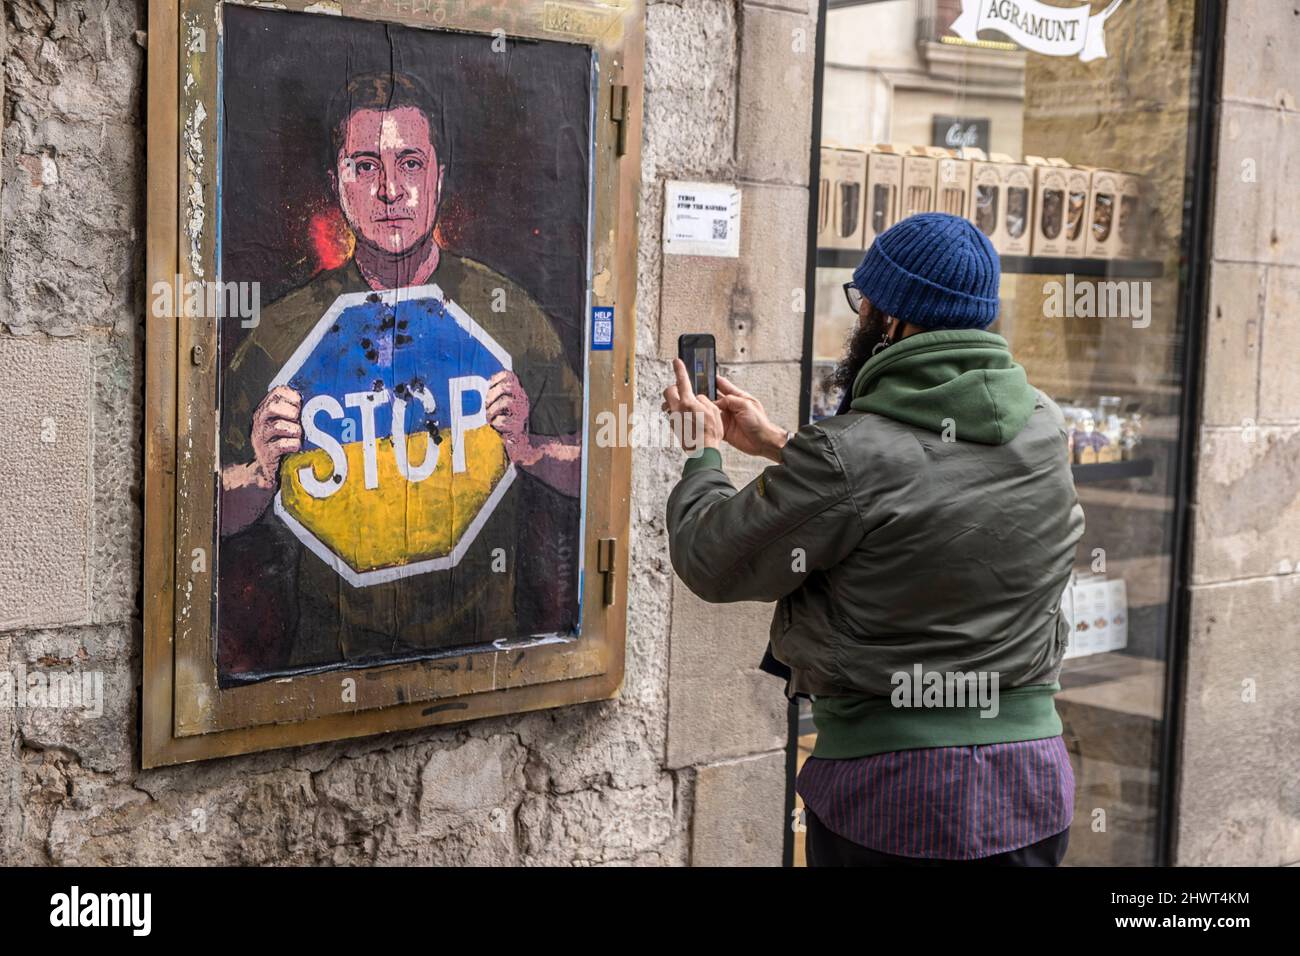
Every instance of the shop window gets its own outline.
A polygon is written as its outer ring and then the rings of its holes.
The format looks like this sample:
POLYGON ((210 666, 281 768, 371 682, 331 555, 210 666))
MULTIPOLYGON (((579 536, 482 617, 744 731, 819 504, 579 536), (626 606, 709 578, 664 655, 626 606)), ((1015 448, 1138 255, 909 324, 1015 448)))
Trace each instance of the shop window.
MULTIPOLYGON (((1088 525, 1065 601, 1074 631, 1057 701, 1077 780, 1077 804, 1067 864, 1149 864, 1161 861, 1169 735, 1165 699, 1171 645, 1183 402, 1186 388, 1187 290, 1188 211, 1195 195, 1187 151, 1203 115, 1197 100, 1204 20, 1197 0, 1160 3, 1058 3, 1045 7, 1056 18, 1032 35, 991 15, 991 5, 970 0, 833 0, 822 7, 825 34, 818 110, 823 165, 841 148, 861 155, 865 227, 858 247, 828 241, 825 228, 816 244, 808 406, 813 419, 834 413, 841 397, 827 385, 855 322, 840 290, 876 235, 902 216, 932 209, 966 216, 992 241, 1002 257, 1002 312, 992 330, 1005 337, 1033 383, 1057 401, 1067 421, 1072 469, 1088 525)), ((806 756, 816 732, 805 714, 798 749, 806 756)))

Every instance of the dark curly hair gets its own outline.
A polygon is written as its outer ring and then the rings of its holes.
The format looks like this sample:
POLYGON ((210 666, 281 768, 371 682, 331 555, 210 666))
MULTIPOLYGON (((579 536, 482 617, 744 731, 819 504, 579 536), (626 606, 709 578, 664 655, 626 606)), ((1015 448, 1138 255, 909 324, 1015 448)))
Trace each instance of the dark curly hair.
POLYGON ((327 160, 327 168, 333 168, 344 142, 346 122, 354 112, 365 110, 387 111, 405 107, 414 107, 424 113, 429 125, 431 141, 439 157, 445 156, 443 149, 445 138, 442 104, 419 80, 408 74, 391 71, 358 74, 333 96, 328 108, 327 117, 330 150, 327 160))
POLYGON ((838 364, 826 374, 824 384, 828 390, 842 389, 847 393, 851 390, 858 372, 871 357, 872 351, 879 342, 891 319, 883 310, 873 304, 869 304, 869 312, 865 321, 856 324, 846 344, 844 353, 838 364))

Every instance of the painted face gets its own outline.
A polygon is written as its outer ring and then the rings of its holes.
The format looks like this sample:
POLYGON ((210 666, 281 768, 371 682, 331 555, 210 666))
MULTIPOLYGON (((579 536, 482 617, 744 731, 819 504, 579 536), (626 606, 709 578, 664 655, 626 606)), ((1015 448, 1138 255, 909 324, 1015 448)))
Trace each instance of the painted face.
POLYGON ((359 240, 391 254, 406 253, 429 235, 435 223, 442 185, 442 175, 427 119, 422 111, 413 107, 401 107, 388 111, 364 109, 355 112, 348 118, 343 142, 336 159, 335 175, 342 212, 359 240))

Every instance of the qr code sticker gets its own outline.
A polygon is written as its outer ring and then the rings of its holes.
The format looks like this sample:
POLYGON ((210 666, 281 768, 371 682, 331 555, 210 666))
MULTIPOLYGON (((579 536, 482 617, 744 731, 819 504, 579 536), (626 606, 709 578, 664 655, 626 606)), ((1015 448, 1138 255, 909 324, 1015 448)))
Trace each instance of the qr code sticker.
POLYGON ((714 219, 712 223, 712 238, 715 240, 723 240, 727 238, 728 226, 727 220, 723 219, 714 219))
POLYGON ((612 322, 608 320, 597 319, 594 325, 594 332, 593 337, 596 342, 602 344, 612 342, 612 322))

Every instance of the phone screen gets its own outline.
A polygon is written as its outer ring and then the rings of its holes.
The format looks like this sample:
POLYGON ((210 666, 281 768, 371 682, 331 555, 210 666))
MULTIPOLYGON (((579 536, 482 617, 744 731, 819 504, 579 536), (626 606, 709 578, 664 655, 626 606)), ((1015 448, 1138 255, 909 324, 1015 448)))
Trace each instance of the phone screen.
POLYGON ((692 384, 693 391, 716 400, 716 350, 712 335, 682 335, 679 340, 679 356, 685 365, 692 384))

